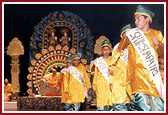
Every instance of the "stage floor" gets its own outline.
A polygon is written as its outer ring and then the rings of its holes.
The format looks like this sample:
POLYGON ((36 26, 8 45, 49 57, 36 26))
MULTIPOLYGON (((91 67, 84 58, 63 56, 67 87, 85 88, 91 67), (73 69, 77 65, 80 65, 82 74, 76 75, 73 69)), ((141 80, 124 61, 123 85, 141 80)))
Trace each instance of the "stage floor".
MULTIPOLYGON (((4 102, 4 111, 35 111, 39 111, 40 110, 33 109, 20 109, 18 110, 17 107, 17 102, 4 102)), ((88 106, 86 107, 81 109, 80 111, 96 111, 96 106, 88 106)), ((49 110, 45 109, 41 109, 40 111, 55 111, 50 109, 49 110)), ((62 109, 62 111, 63 111, 63 110, 62 109)))
MULTIPOLYGON (((64 111, 63 106, 61 102, 61 97, 59 96, 43 96, 35 97, 26 96, 22 97, 18 97, 17 102, 4 102, 4 111, 64 111)), ((93 105, 92 107, 91 105, 85 106, 83 103, 80 110, 81 111, 96 111, 96 106, 93 105)))

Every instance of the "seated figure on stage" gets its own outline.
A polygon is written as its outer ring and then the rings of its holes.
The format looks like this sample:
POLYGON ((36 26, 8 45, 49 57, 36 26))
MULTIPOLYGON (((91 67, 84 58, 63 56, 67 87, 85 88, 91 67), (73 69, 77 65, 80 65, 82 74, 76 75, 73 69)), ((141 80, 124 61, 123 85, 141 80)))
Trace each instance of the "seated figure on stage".
POLYGON ((70 48, 70 41, 71 39, 68 35, 69 30, 67 28, 63 28, 61 31, 62 36, 63 35, 61 39, 60 40, 61 45, 62 47, 67 46, 70 48))
POLYGON ((11 84, 9 82, 8 84, 8 79, 5 79, 4 84, 4 102, 10 101, 13 93, 13 89, 11 84))
POLYGON ((48 84, 48 87, 52 88, 56 88, 58 91, 59 89, 57 86, 59 77, 58 77, 56 69, 53 69, 52 74, 51 72, 47 78, 43 78, 45 79, 47 84, 48 84))
POLYGON ((51 46, 53 46, 55 48, 58 43, 57 38, 55 35, 56 31, 55 27, 54 29, 53 27, 49 32, 48 43, 48 47, 51 46))
POLYGON ((43 79, 42 79, 37 83, 39 83, 40 91, 41 95, 50 96, 58 96, 59 94, 59 92, 60 88, 58 84, 59 78, 59 73, 58 75, 56 69, 54 69, 53 68, 52 73, 46 74, 43 79))

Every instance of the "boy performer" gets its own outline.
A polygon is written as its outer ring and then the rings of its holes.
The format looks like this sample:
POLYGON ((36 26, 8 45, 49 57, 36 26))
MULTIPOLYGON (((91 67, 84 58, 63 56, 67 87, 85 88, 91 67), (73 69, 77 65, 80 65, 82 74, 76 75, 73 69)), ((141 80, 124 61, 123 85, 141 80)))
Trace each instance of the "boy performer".
POLYGON ((68 67, 67 71, 64 78, 64 91, 68 97, 66 101, 67 104, 69 104, 69 108, 66 110, 73 111, 78 111, 80 108, 81 103, 84 103, 85 99, 86 96, 86 99, 88 95, 87 94, 89 91, 91 87, 90 82, 90 80, 87 73, 86 72, 85 68, 80 62, 80 55, 76 54, 74 55, 72 55, 72 66, 68 67))
MULTIPOLYGON (((123 109, 121 110, 124 110, 125 104, 130 102, 131 98, 131 90, 130 83, 128 82, 126 82, 127 77, 127 73, 128 57, 128 50, 129 49, 125 48, 120 56, 120 57, 117 61, 116 66, 112 67, 114 68, 114 72, 112 76, 110 76, 110 82, 112 86, 111 85, 112 97, 112 101, 114 105, 111 109, 110 107, 110 111, 116 111, 121 108, 123 109)), ((121 29, 120 36, 122 39, 125 34, 125 32, 129 30, 130 28, 131 30, 131 25, 129 24, 125 26, 121 29)), ((118 47, 119 43, 113 48, 113 52, 118 47)), ((126 107, 125 110, 127 110, 126 107)))
POLYGON ((136 10, 134 14, 136 28, 134 28, 126 32, 126 36, 121 40, 119 45, 114 54, 116 55, 113 59, 111 65, 115 65, 116 62, 119 56, 120 56, 121 50, 125 49, 128 44, 130 45, 129 52, 128 63, 128 67, 131 71, 129 78, 131 84, 132 92, 134 96, 130 103, 127 105, 129 111, 159 111, 163 111, 164 109, 164 89, 159 70, 158 61, 158 56, 164 57, 164 40, 161 32, 157 30, 150 28, 150 24, 152 21, 153 16, 154 18, 154 13, 149 10, 141 5, 139 5, 136 10))
POLYGON ((110 106, 112 106, 111 92, 110 89, 110 75, 109 70, 108 68, 110 63, 112 59, 112 56, 111 58, 110 54, 112 50, 112 47, 109 41, 108 40, 104 40, 102 44, 102 56, 96 59, 94 63, 95 67, 95 71, 93 81, 93 88, 96 94, 97 104, 97 110, 100 111, 106 111, 110 110, 107 108, 110 106))
POLYGON ((67 57, 66 62, 66 66, 62 69, 60 73, 60 77, 59 82, 61 84, 59 84, 61 88, 61 103, 65 104, 64 105, 64 109, 66 110, 67 109, 66 106, 66 100, 67 96, 65 92, 64 91, 64 77, 66 73, 68 66, 69 68, 72 64, 72 57, 70 56, 71 57, 67 57))

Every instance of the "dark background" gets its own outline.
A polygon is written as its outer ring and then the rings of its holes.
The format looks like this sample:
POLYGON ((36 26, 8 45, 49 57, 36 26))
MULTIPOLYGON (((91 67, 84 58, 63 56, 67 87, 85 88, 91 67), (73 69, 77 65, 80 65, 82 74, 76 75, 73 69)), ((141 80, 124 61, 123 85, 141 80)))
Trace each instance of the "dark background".
MULTIPOLYGON (((134 22, 134 13, 138 4, 5 4, 4 7, 4 63, 4 78, 8 78, 10 83, 11 81, 11 76, 10 69, 11 57, 6 54, 7 48, 9 44, 9 43, 14 37, 18 37, 19 39, 22 43, 24 47, 25 53, 24 55, 20 56, 20 88, 21 92, 20 95, 27 95, 26 90, 27 92, 28 86, 26 85, 29 79, 27 79, 29 63, 29 46, 30 38, 34 29, 34 25, 35 27, 41 20, 43 18, 49 14, 50 13, 52 13, 56 11, 65 11, 67 10, 76 14, 81 18, 84 20, 91 30, 95 41, 99 36, 103 35, 107 36, 110 40, 113 46, 120 41, 120 30, 121 28, 129 23, 131 23, 132 27, 135 27, 134 22)), ((155 13, 155 16, 151 25, 151 27, 162 31, 163 34, 164 24, 164 5, 152 4, 149 5, 145 4, 149 9, 155 13)))

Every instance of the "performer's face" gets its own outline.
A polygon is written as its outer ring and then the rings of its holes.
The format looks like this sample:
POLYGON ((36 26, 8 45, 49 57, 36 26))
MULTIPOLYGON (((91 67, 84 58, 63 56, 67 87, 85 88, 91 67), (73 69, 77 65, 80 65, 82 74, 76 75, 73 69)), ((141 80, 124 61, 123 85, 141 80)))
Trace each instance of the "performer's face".
POLYGON ((109 56, 110 52, 110 48, 107 46, 106 46, 102 48, 102 52, 103 56, 109 56))
POLYGON ((136 15, 135 16, 135 23, 136 27, 142 30, 147 26, 148 26, 150 18, 149 20, 149 17, 146 18, 142 15, 138 14, 136 15))
POLYGON ((164 60, 160 60, 159 62, 159 66, 160 70, 164 70, 164 60))
POLYGON ((80 63, 80 59, 73 59, 73 64, 74 66, 78 66, 80 63))
POLYGON ((67 67, 71 66, 72 65, 71 62, 67 62, 67 67))

